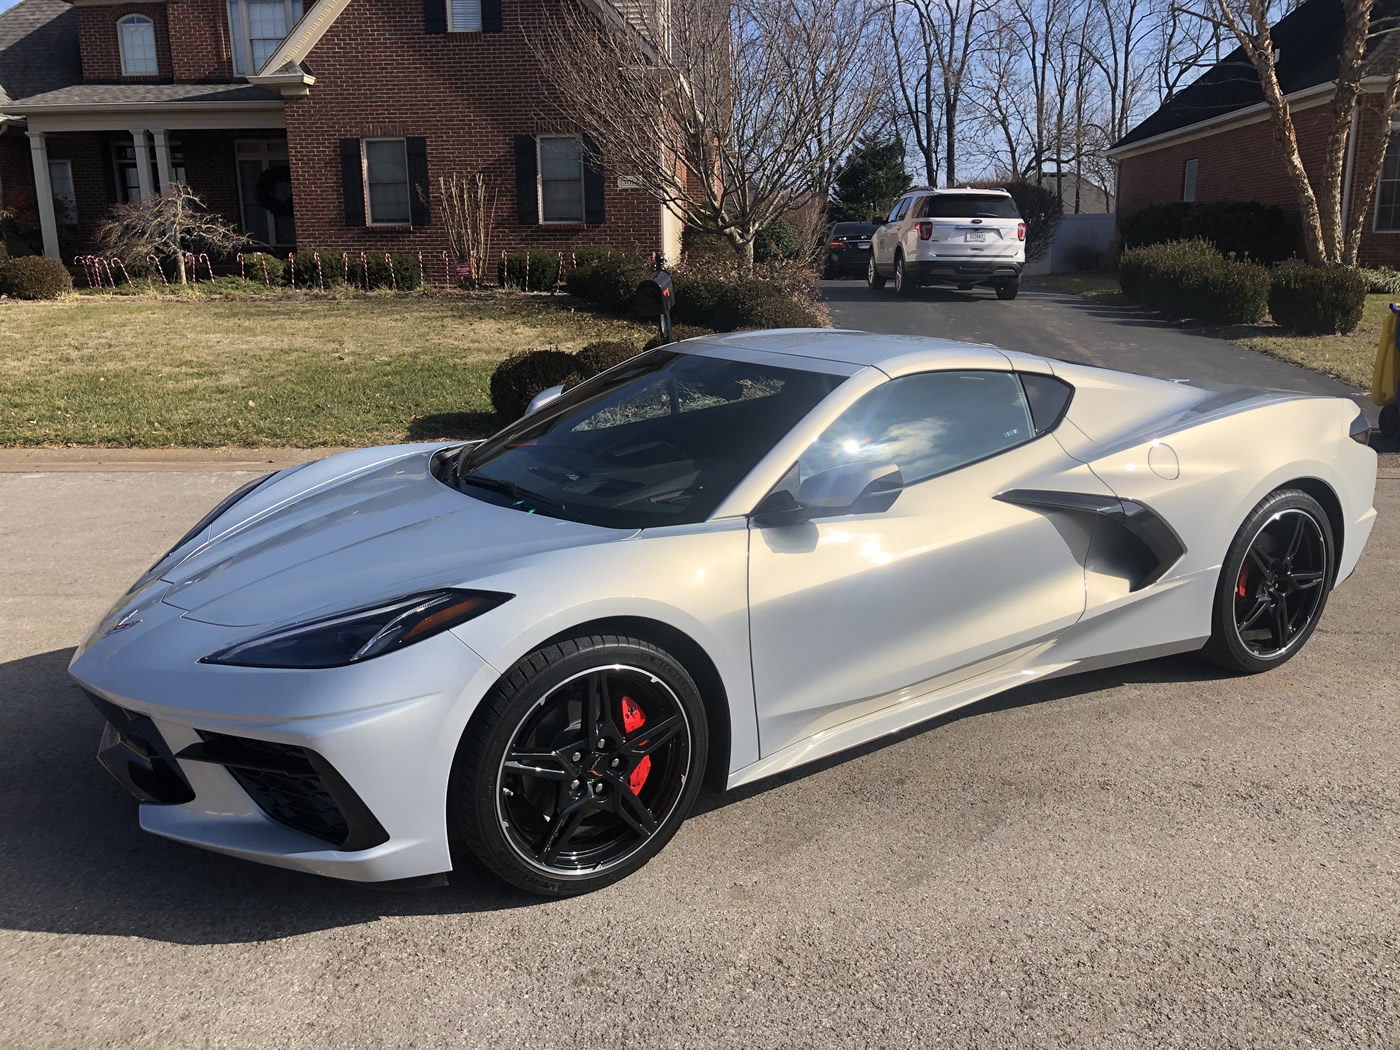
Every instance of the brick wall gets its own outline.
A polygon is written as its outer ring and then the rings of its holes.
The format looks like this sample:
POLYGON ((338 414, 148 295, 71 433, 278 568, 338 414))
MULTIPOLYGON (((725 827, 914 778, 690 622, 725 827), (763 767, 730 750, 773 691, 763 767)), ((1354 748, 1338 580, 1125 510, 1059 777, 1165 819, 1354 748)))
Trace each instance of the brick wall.
POLYGON ((166 5, 161 3, 131 3, 125 4, 86 6, 77 9, 80 47, 84 79, 89 81, 150 82, 173 79, 170 38, 166 15, 166 5), (153 24, 159 74, 152 76, 122 76, 117 20, 129 14, 137 14, 150 18, 153 24))
POLYGON ((170 0, 167 10, 170 30, 174 80, 181 81, 233 80, 232 49, 226 3, 222 0, 170 0))
POLYGON ((645 191, 617 189, 617 172, 608 163, 606 142, 600 144, 604 155, 606 222, 600 226, 521 226, 517 220, 513 145, 514 135, 581 130, 543 116, 549 81, 529 46, 521 24, 539 0, 503 0, 503 33, 425 35, 422 3, 414 0, 355 0, 308 57, 307 65, 318 79, 307 97, 288 99, 286 113, 298 240, 301 246, 437 252, 447 247, 439 202, 434 198, 432 220, 427 228, 351 228, 345 224, 339 146, 342 137, 426 136, 430 182, 483 170, 498 199, 496 245, 500 248, 537 247, 562 248, 601 243, 652 249, 661 246, 660 206, 645 191))
MULTIPOLYGON (((1186 162, 1194 158, 1198 162, 1195 200, 1251 200, 1281 206, 1297 234, 1299 210, 1294 186, 1284 167, 1281 149, 1269 119, 1180 143, 1167 143, 1157 149, 1125 158, 1119 163, 1119 215, 1125 217, 1147 205, 1181 200, 1186 162)), ((1330 107, 1324 105, 1293 112, 1300 153, 1306 168, 1313 173, 1320 168, 1330 107)), ((1375 233, 1370 230, 1373 207, 1368 203, 1367 231, 1361 239, 1360 254, 1363 265, 1400 265, 1400 233, 1375 233)), ((1374 110, 1363 109, 1358 142, 1363 144, 1380 131, 1380 122, 1374 110)))
POLYGON ((235 159, 235 141, 241 138, 267 138, 276 136, 274 131, 190 130, 172 133, 182 148, 188 183, 205 201, 210 210, 218 213, 231 223, 241 228, 241 211, 235 159))

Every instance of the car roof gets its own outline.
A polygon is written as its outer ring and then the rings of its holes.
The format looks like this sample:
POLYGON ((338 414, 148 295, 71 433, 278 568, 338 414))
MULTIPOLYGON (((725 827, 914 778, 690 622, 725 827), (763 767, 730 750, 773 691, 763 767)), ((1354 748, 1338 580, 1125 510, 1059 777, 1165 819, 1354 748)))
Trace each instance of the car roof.
POLYGON ((906 193, 923 193, 935 195, 977 195, 1009 197, 1009 192, 1002 188, 946 187, 937 188, 923 187, 913 187, 906 193))
POLYGON ((1009 370, 1035 360, 1041 370, 1049 370, 1040 358, 1002 351, 994 346, 923 336, 874 334, 857 330, 809 329, 778 329, 710 335, 677 344, 684 352, 729 357, 735 350, 790 357, 789 366, 850 373, 864 367, 874 367, 892 376, 930 370, 971 369, 1009 370), (834 367, 824 370, 822 362, 834 367))

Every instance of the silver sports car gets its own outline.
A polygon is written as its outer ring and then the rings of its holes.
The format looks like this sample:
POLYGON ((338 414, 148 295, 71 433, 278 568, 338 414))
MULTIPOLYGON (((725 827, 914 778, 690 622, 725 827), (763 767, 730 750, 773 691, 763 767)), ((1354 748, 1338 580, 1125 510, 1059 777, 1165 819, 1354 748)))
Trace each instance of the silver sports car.
POLYGON ((1374 522, 1375 460, 1364 415, 1348 400, 1156 380, 977 345, 841 331, 789 330, 707 337, 652 350, 549 400, 483 443, 391 446, 347 453, 251 481, 208 514, 123 595, 79 647, 70 669, 108 719, 98 757, 139 800, 145 830, 235 856, 358 881, 438 880, 465 851, 510 883, 545 895, 592 891, 641 867, 675 834, 704 782, 731 788, 860 744, 1033 679, 1194 649, 1235 672, 1261 672, 1290 659, 1309 639, 1334 585, 1352 573, 1374 522))

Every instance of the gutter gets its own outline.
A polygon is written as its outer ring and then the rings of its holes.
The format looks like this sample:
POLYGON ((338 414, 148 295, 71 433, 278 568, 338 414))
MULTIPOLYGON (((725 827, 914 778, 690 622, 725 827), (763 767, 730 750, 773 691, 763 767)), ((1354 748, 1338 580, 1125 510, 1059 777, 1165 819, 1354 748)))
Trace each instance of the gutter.
POLYGON ((199 102, 173 100, 164 102, 136 102, 36 105, 22 107, 17 111, 21 116, 77 113, 88 114, 95 111, 108 113, 166 111, 173 108, 185 111, 233 111, 255 109, 279 110, 283 108, 282 100, 266 100, 199 102))
MULTIPOLYGON (((1257 103, 1124 145, 1113 146, 1105 152, 1106 156, 1116 159, 1154 150, 1176 139, 1224 130, 1236 124, 1249 123, 1270 111, 1267 100, 1257 103)), ((1284 97, 1290 104, 1301 101, 1309 101, 1334 91, 1336 81, 1329 81, 1298 90, 1284 97)), ((1362 91, 1370 88, 1377 91, 1388 78, 1374 75, 1361 78, 1362 91)))

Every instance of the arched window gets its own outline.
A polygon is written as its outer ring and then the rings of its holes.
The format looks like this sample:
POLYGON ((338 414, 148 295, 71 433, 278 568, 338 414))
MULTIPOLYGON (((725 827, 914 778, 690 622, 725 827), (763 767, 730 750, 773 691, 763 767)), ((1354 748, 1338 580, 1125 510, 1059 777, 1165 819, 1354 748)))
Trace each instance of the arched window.
POLYGON ((154 25, 150 18, 134 14, 125 16, 118 20, 117 27, 123 75, 132 76, 156 75, 158 71, 154 25))

